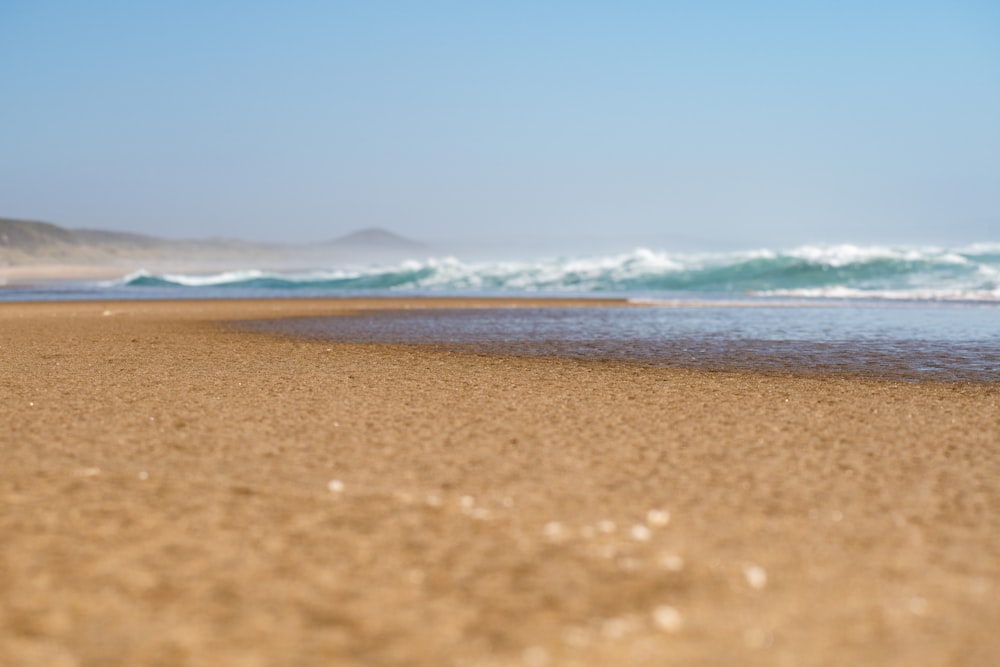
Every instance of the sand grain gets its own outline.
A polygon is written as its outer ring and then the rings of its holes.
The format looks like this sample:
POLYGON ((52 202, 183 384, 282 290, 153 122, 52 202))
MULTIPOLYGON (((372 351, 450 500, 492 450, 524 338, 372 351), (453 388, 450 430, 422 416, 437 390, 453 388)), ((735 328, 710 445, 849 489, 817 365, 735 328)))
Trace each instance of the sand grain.
POLYGON ((0 304, 0 665, 544 665, 780 664, 989 665, 1000 648, 1000 413, 996 385, 905 383, 656 369, 552 359, 505 358, 409 347, 317 343, 235 331, 225 320, 316 314, 387 305, 358 300, 43 304, 0 304))

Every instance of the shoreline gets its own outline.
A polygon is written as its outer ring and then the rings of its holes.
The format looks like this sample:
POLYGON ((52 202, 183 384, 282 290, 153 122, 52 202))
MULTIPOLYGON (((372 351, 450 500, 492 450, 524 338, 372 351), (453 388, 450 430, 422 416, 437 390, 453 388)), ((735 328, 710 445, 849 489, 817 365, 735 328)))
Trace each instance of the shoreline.
POLYGON ((104 280, 112 280, 120 278, 131 273, 133 269, 107 265, 79 264, 15 264, 0 266, 0 287, 16 288, 24 285, 79 281, 104 280))
POLYGON ((668 368, 795 377, 840 377, 889 381, 1000 384, 1000 348, 984 340, 934 339, 941 332, 923 321, 925 338, 898 338, 884 330, 880 336, 846 325, 838 333, 849 332, 855 337, 846 340, 821 324, 811 330, 802 328, 802 321, 782 317, 777 326, 743 318, 727 322, 740 333, 732 335, 702 321, 693 327, 684 325, 687 307, 629 302, 481 301, 473 308, 446 306, 448 299, 428 304, 426 308, 405 308, 397 301, 382 308, 366 309, 364 318, 312 317, 246 321, 234 326, 244 331, 282 335, 318 342, 393 344, 485 356, 567 359, 595 363, 622 364, 642 368, 668 368), (572 310, 562 307, 567 303, 587 307, 572 310))
MULTIPOLYGON (((5 471, 0 480, 0 663, 14 665, 290 664, 487 665, 803 664, 988 665, 1000 648, 1000 493, 993 482, 1000 474, 1000 390, 996 385, 893 382, 832 376, 796 377, 479 354, 401 345, 326 343, 236 330, 232 321, 342 313, 381 307, 441 307, 445 300, 283 300, 0 303, 0 403, 5 471)), ((446 300, 450 307, 496 307, 497 300, 446 300)))

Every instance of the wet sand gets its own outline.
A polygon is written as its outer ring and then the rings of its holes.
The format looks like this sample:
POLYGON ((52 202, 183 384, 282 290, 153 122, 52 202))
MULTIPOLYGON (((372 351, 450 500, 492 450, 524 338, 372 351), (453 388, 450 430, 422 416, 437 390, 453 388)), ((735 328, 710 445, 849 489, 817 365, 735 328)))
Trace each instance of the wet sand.
POLYGON ((161 665, 993 665, 1000 646, 1000 390, 996 384, 891 382, 868 379, 649 368, 603 362, 461 353, 437 348, 316 342, 237 330, 227 321, 328 314, 373 307, 496 306, 495 301, 275 301, 0 304, 0 665, 161 665))

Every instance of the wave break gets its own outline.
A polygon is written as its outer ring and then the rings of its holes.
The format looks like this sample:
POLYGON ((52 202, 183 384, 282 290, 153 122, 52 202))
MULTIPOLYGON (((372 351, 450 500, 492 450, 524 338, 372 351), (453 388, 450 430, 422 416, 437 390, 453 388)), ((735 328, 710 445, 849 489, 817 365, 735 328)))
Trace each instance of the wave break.
POLYGON ((468 263, 452 258, 407 261, 394 265, 361 266, 283 273, 254 270, 225 272, 211 275, 134 273, 104 286, 219 288, 233 287, 260 290, 374 291, 627 293, 647 295, 660 293, 743 294, 762 296, 1000 301, 1000 244, 979 244, 957 249, 927 248, 898 248, 848 245, 806 246, 786 251, 760 250, 726 253, 675 253, 638 249, 626 254, 524 261, 468 263))

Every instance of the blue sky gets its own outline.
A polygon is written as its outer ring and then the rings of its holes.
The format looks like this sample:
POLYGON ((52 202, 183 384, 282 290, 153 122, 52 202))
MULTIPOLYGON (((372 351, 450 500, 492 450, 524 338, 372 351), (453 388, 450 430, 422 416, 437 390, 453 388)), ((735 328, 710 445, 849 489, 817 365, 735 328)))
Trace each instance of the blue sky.
POLYGON ((816 242, 947 243, 1000 240, 1000 2, 932 2, 390 2, 60 2, 0 0, 0 215, 51 221, 71 227, 103 227, 176 237, 216 235, 265 240, 316 241, 375 224, 424 240, 602 245, 785 246, 816 242))

